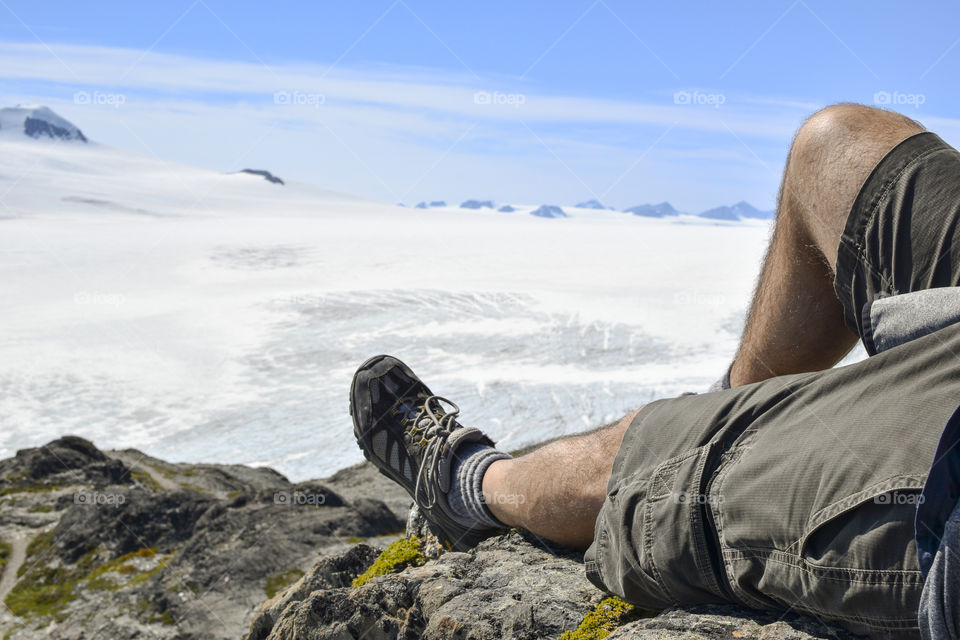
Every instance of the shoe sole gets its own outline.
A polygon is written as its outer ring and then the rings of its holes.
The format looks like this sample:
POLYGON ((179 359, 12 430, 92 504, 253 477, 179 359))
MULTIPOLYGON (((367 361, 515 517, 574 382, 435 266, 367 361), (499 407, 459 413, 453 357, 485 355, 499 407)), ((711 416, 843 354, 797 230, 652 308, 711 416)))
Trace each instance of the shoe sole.
MULTIPOLYGON (((392 356, 384 355, 379 355, 368 359, 358 368, 351 382, 350 393, 350 405, 349 410, 353 424, 355 439, 365 458, 384 476, 403 487, 416 505, 417 502, 412 490, 407 487, 408 480, 392 472, 389 466, 381 466, 381 462, 369 452, 360 435, 362 429, 354 412, 355 392, 358 378, 379 362, 387 358, 394 359, 402 365, 412 377, 417 377, 406 364, 392 356)), ((451 540, 453 538, 421 510, 428 527, 439 540, 450 550, 465 551, 474 545, 459 545, 459 541, 465 539, 465 535, 458 536, 458 545, 454 545, 451 540)))
MULTIPOLYGON (((360 365, 352 380, 350 390, 350 404, 349 411, 352 419, 355 439, 366 460, 373 464, 381 474, 403 487, 415 502, 416 501, 411 490, 407 486, 409 480, 392 472, 389 466, 384 467, 379 460, 368 451, 368 447, 363 441, 361 434, 362 430, 358 418, 354 412, 355 391, 357 386, 357 381, 361 374, 366 372, 379 362, 387 358, 397 359, 386 355, 379 355, 370 358, 360 365)), ((404 367, 405 364, 398 360, 404 367)))

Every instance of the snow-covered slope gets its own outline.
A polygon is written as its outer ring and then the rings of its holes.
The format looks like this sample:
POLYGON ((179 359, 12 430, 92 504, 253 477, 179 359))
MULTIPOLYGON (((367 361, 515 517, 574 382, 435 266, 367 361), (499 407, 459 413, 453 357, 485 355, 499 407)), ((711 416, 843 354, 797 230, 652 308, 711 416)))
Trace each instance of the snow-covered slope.
POLYGON ((448 207, 425 211, 362 200, 292 181, 281 187, 255 175, 202 170, 97 145, 3 136, 0 145, 0 296, 5 302, 0 325, 0 457, 69 432, 120 447, 133 445, 165 458, 270 464, 297 479, 321 476, 361 459, 351 434, 346 392, 355 366, 374 353, 394 353, 409 363, 436 391, 461 403, 464 422, 484 427, 507 449, 606 423, 651 399, 703 388, 721 374, 731 356, 768 231, 766 224, 711 224, 686 215, 665 221, 569 207, 567 220, 541 220, 529 214, 535 207, 519 205, 513 213, 448 207))
POLYGON ((195 215, 267 215, 281 211, 286 215, 314 215, 335 203, 338 210, 345 211, 369 205, 368 201, 301 183, 289 182, 282 188, 250 173, 222 173, 174 163, 93 143, 81 144, 74 141, 36 140, 21 134, 0 136, 0 194, 0 217, 34 216, 39 214, 130 215, 161 217, 177 217, 195 215))

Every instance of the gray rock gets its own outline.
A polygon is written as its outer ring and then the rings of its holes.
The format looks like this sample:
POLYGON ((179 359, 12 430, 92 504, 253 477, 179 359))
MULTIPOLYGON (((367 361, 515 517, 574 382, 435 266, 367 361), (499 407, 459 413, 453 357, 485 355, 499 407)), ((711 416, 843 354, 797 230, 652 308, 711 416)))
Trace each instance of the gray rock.
POLYGON ((122 462, 109 458, 88 441, 76 436, 64 436, 44 446, 19 450, 14 457, 0 461, 0 489, 12 490, 19 487, 34 487, 79 484, 90 484, 97 485, 130 483, 129 470, 122 462))
POLYGON ((609 640, 705 640, 739 638, 743 640, 809 640, 813 639, 852 640, 857 637, 815 619, 789 613, 785 615, 758 612, 730 605, 705 605, 697 607, 671 609, 653 617, 628 623, 617 629, 608 636, 609 640))
POLYGON ((447 553, 425 565, 375 579, 362 587, 319 590, 296 602, 292 602, 280 613, 272 630, 266 637, 250 634, 249 639, 291 640, 300 638, 549 638, 576 627, 590 607, 601 595, 585 578, 579 553, 544 549, 531 543, 531 539, 518 533, 488 540, 467 553, 447 553))
MULTIPOLYGON (((372 464, 365 462, 340 470, 325 481, 335 487, 344 498, 350 501, 355 501, 363 499, 372 499, 380 501, 387 505, 401 522, 406 520, 413 504, 409 494, 396 483, 382 475, 372 464)), ((382 533, 399 533, 399 530, 382 531, 382 533)))
MULTIPOLYGON (((10 640, 108 638, 228 639, 247 633, 250 640, 342 638, 439 639, 555 638, 580 624, 584 616, 606 596, 586 581, 580 553, 554 548, 529 534, 513 533, 489 539, 467 553, 444 553, 403 490, 366 463, 346 469, 328 479, 294 484, 275 471, 232 465, 171 464, 132 450, 102 452, 86 440, 67 437, 0 462, 0 487, 9 489, 0 501, 0 538, 22 550, 30 538, 41 542, 5 570, 14 580, 68 582, 73 586, 54 614, 16 616, 0 609, 0 634, 10 640), (354 589, 351 582, 375 561, 389 534, 398 535, 409 513, 408 533, 419 536, 426 564, 374 579, 354 589), (95 490, 106 496, 124 496, 110 505, 76 499, 77 494, 95 490), (268 600, 267 581, 281 589, 268 600)), ((851 637, 814 619, 751 611, 729 605, 674 609, 649 617, 625 622, 610 638, 756 638, 792 640, 851 637)))
MULTIPOLYGON (((376 578, 364 586, 332 588, 329 580, 313 580, 309 586, 295 585, 263 606, 260 613, 273 623, 271 628, 255 623, 247 640, 290 640, 306 638, 460 639, 494 640, 501 638, 557 638, 563 631, 575 629, 598 602, 607 597, 585 579, 581 553, 551 548, 530 534, 513 533, 489 539, 467 553, 446 553, 422 566, 376 578), (309 592, 314 584, 321 588, 309 592)), ((608 638, 626 640, 695 640, 739 638, 773 640, 849 639, 853 636, 810 617, 753 611, 730 605, 711 605, 673 609, 658 614, 635 609, 608 638)), ((358 572, 358 566, 349 564, 369 548, 358 547, 359 551, 322 561, 316 566, 317 575, 328 575, 330 565, 345 564, 358 572)), ((430 536, 421 518, 414 514, 408 523, 408 533, 430 536)))
POLYGON ((215 508, 215 501, 196 492, 185 490, 158 493, 143 489, 129 489, 125 487, 105 488, 98 494, 80 492, 67 496, 69 503, 53 532, 53 543, 60 551, 59 555, 68 563, 76 562, 82 555, 93 549, 98 550, 110 559, 144 548, 156 547, 165 552, 187 541, 193 534, 198 522, 210 510, 215 508), (75 496, 92 496, 80 502, 75 502, 75 496), (95 500, 97 495, 106 497, 101 504, 95 500))
POLYGON ((270 634, 278 618, 286 609, 307 599, 313 592, 325 589, 349 587, 352 581, 375 561, 381 550, 364 544, 358 544, 341 555, 329 556, 322 559, 298 581, 263 604, 252 622, 248 636, 252 640, 265 640, 270 634))
POLYGON ((377 551, 356 542, 402 531, 403 523, 388 506, 373 496, 390 494, 392 483, 361 470, 341 476, 365 486, 347 486, 348 498, 329 480, 293 484, 276 471, 231 465, 170 464, 133 451, 102 452, 87 441, 68 436, 0 462, 0 486, 6 489, 0 501, 0 539, 28 552, 6 569, 12 596, 21 600, 0 610, 0 635, 11 640, 94 638, 237 638, 249 627, 266 595, 309 574, 314 588, 343 588, 376 557, 377 551), (52 594, 57 605, 42 611, 23 604, 34 585, 64 586, 52 594), (317 556, 333 556, 322 569, 317 556))

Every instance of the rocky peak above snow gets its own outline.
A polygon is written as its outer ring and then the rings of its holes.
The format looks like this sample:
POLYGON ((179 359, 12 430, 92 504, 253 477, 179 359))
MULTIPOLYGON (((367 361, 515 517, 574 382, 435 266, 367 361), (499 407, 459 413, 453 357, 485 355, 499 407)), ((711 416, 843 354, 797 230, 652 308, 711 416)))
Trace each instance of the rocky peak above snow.
POLYGON ((654 217, 656 218, 679 215, 679 212, 668 202, 664 202, 657 204, 642 204, 623 210, 627 213, 631 213, 638 216, 645 217, 654 217))
POLYGON ((89 142, 79 128, 47 107, 38 105, 18 105, 14 107, 0 108, 0 136, 26 136, 36 139, 51 139, 69 141, 89 142))
POLYGON ((731 206, 721 206, 710 209, 699 214, 699 217, 718 220, 731 220, 733 221, 747 219, 771 219, 775 216, 773 211, 760 211, 745 201, 741 201, 731 206))

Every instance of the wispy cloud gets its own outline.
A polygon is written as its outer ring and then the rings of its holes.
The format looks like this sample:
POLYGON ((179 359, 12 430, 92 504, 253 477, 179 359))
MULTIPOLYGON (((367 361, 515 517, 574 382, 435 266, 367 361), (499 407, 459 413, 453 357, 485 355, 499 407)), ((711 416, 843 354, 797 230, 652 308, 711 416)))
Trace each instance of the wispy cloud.
MULTIPOLYGON (((394 66, 347 67, 272 60, 250 62, 209 59, 134 49, 66 44, 0 43, 0 100, 44 102, 64 112, 96 140, 176 160, 229 171, 237 158, 324 186, 387 200, 452 199, 473 195, 525 202, 568 201, 603 193, 616 205, 671 198, 690 211, 742 197, 770 207, 777 188, 768 168, 781 165, 792 132, 817 105, 794 97, 721 93, 706 87, 677 87, 669 91, 638 93, 636 99, 547 94, 523 79, 394 66), (79 95, 122 96, 122 106, 105 100, 74 100, 79 95)), ((960 131, 959 121, 940 118, 937 123, 949 130, 960 131)))
MULTIPOLYGON (((8 79, 43 80, 68 86, 86 85, 115 90, 141 91, 151 94, 201 95, 208 99, 272 103, 275 93, 322 95, 325 107, 373 105, 377 107, 439 114, 475 120, 656 125, 672 124, 691 129, 717 131, 725 129, 720 120, 739 133, 781 137, 796 115, 769 112, 772 100, 725 96, 721 108, 711 109, 706 105, 677 104, 672 94, 645 101, 628 101, 572 96, 543 95, 512 79, 481 79, 465 74, 437 73, 429 70, 404 68, 350 69, 339 66, 329 73, 326 66, 297 63, 269 63, 210 60, 129 49, 89 46, 0 43, 0 76, 8 79)), ((777 104, 782 110, 796 110, 797 104, 786 101, 777 104)), ((678 87, 678 91, 697 92, 694 88, 678 87)))

